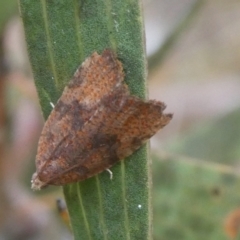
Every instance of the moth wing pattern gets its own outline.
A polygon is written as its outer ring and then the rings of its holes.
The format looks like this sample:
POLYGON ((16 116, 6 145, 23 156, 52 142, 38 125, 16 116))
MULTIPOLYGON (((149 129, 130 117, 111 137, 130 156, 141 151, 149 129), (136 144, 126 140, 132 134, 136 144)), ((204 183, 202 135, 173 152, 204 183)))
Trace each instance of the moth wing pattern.
POLYGON ((47 185, 60 185, 83 180, 103 171, 119 161, 130 155, 144 143, 148 139, 171 120, 172 114, 163 114, 165 106, 162 102, 152 101, 145 101, 129 94, 127 85, 123 83, 124 76, 122 65, 111 50, 106 50, 100 55, 93 53, 78 69, 73 78, 66 87, 44 126, 40 139, 36 161, 37 171, 34 175, 32 181, 32 189, 39 189, 47 185))

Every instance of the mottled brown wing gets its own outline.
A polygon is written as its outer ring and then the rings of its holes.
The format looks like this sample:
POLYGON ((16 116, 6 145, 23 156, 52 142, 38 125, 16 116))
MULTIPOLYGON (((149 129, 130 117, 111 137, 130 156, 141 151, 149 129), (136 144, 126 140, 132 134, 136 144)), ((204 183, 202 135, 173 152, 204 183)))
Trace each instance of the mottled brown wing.
MULTIPOLYGON (((86 149, 83 151, 78 151, 74 154, 76 158, 69 159, 69 165, 67 168, 57 170, 57 174, 53 178, 48 180, 49 184, 60 185, 72 182, 80 181, 90 177, 110 167, 115 163, 124 158, 130 155, 161 128, 165 126, 171 119, 171 114, 162 114, 165 107, 164 103, 153 101, 145 102, 140 99, 139 98, 127 95, 125 91, 125 85, 115 90, 114 94, 109 96, 103 104, 101 111, 91 119, 91 124, 88 124, 84 130, 84 135, 87 136, 87 144, 85 144, 86 149)), ((65 167, 66 163, 67 159, 65 156, 65 167)))
POLYGON ((110 167, 118 161, 130 155, 161 128, 167 124, 171 119, 171 115, 164 115, 163 111, 165 107, 163 103, 154 101, 145 102, 138 98, 129 95, 128 88, 123 82, 123 74, 121 64, 110 50, 105 50, 101 56, 95 53, 85 61, 75 74, 73 78, 65 89, 62 95, 47 121, 40 138, 36 161, 37 171, 34 175, 32 187, 35 189, 39 189, 46 185, 61 185, 86 179, 110 167))

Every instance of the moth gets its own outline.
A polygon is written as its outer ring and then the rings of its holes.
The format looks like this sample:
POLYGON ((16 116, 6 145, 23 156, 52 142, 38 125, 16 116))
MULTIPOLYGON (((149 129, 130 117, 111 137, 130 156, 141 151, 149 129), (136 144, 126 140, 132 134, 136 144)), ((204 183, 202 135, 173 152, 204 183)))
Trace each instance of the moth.
POLYGON ((164 114, 165 104, 161 102, 152 100, 148 101, 143 100, 135 96, 130 95, 128 87, 124 82, 124 75, 122 63, 117 58, 115 53, 111 49, 106 49, 100 56, 96 51, 82 63, 75 73, 73 77, 65 88, 62 94, 47 120, 44 126, 39 140, 36 161, 36 171, 33 175, 32 180, 32 189, 38 190, 48 185, 61 185, 81 181, 91 177, 109 168, 116 163, 130 155, 139 148, 160 129, 167 125, 172 118, 172 114, 164 114))

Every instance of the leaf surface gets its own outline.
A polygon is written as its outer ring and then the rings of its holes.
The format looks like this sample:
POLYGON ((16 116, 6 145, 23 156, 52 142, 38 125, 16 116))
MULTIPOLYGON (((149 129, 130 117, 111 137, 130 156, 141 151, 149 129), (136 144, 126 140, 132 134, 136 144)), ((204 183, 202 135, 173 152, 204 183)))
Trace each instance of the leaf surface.
MULTIPOLYGON (((43 0, 39 1, 21 0, 19 3, 24 26, 29 55, 43 113, 46 119, 51 110, 50 102, 55 103, 60 96, 64 87, 80 64, 94 51, 100 53, 106 48, 111 48, 116 52, 119 59, 123 64, 126 82, 129 86, 131 93, 145 99, 146 94, 145 84, 146 76, 146 67, 143 24, 141 5, 138 0, 81 0, 57 0, 43 0)), ((107 171, 83 182, 67 185, 63 187, 64 192, 70 215, 72 227, 75 239, 110 239, 128 239, 135 239, 142 240, 151 239, 151 207, 150 200, 151 178, 149 168, 148 149, 145 145, 130 157, 111 168, 113 179, 111 180, 107 171)))

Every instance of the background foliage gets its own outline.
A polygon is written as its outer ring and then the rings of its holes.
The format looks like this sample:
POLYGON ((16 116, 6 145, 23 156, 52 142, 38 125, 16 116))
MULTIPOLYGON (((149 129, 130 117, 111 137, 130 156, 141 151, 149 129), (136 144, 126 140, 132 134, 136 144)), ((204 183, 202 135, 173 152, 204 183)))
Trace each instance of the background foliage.
MULTIPOLYGON (((153 175, 154 239, 238 239, 240 213, 239 206, 239 108, 240 96, 239 67, 240 57, 238 53, 240 40, 239 28, 240 4, 238 0, 214 0, 210 1, 176 0, 145 0, 144 7, 148 55, 152 60, 157 53, 164 57, 157 59, 149 70, 149 94, 151 99, 163 100, 167 105, 167 110, 174 113, 174 118, 171 124, 152 139, 153 167, 153 175), (180 26, 191 12, 197 2, 200 4, 191 21, 178 32, 180 26), (169 46, 164 40, 172 39, 172 36, 176 37, 165 54, 160 46, 169 46)), ((2 24, 1 42, 0 121, 1 136, 0 141, 0 203, 0 239, 72 239, 67 227, 62 224, 56 209, 55 199, 61 196, 61 191, 54 187, 37 195, 31 192, 29 180, 34 169, 34 160, 37 142, 42 126, 38 101, 28 63, 19 16, 12 17, 18 6, 16 4, 9 13, 0 8, 7 16, 2 24)), ((70 73, 66 73, 66 82, 76 67, 72 64, 70 73)), ((70 60, 77 65, 82 60, 70 60)), ((5 7, 9 1, 0 2, 5 7)), ((104 172, 107 180, 110 176, 104 172)))

